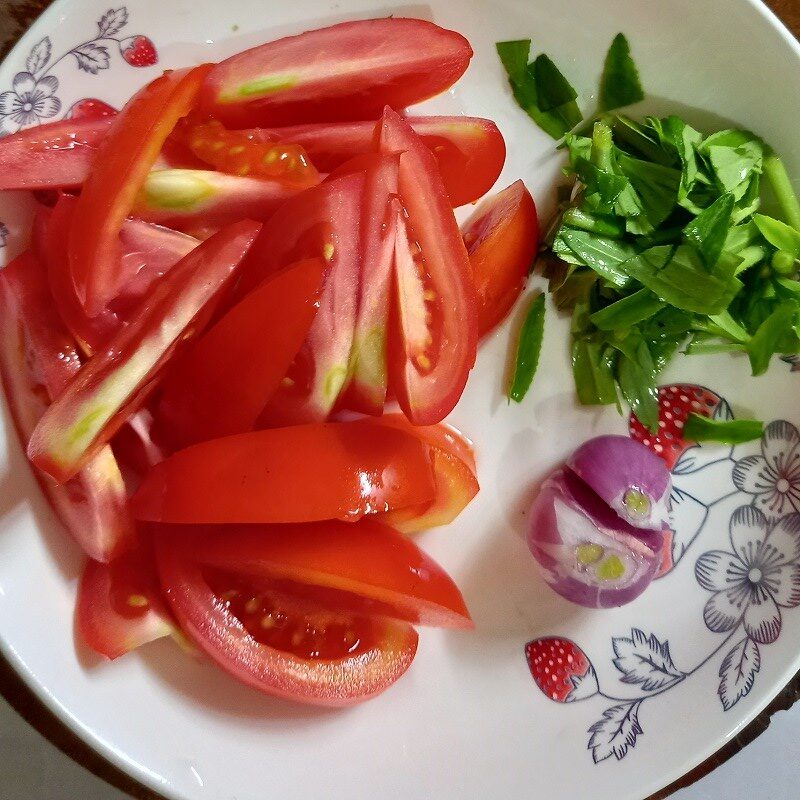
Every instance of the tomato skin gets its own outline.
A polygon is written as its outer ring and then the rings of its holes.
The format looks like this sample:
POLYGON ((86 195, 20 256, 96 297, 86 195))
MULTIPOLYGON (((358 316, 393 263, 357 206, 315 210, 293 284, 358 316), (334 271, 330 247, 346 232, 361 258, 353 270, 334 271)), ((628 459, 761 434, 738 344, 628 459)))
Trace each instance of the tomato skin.
POLYGON ((96 653, 113 660, 140 646, 172 634, 175 627, 162 599, 153 555, 140 549, 135 549, 107 564, 88 560, 78 586, 75 624, 82 641, 96 653))
MULTIPOLYGON (((64 328, 53 308, 43 268, 31 254, 23 254, 0 272, 0 373, 8 404, 22 445, 26 446, 34 429, 54 398, 59 397, 80 367, 80 361, 74 341, 64 328)), ((118 466, 109 448, 102 448, 73 480, 63 486, 58 486, 37 471, 33 472, 44 494, 62 523, 89 556, 100 561, 107 561, 128 549, 133 541, 134 527, 127 505, 125 486, 118 466)))
POLYGON ((261 644, 249 634, 242 624, 210 588, 203 575, 202 566, 194 556, 196 539, 191 529, 161 533, 155 539, 157 559, 161 585, 171 609, 187 636, 219 666, 239 681, 261 692, 297 702, 325 706, 346 706, 361 702, 382 692, 398 680, 409 668, 416 653, 419 636, 410 625, 389 620, 376 622, 379 642, 369 650, 336 660, 309 660, 261 644))
POLYGON ((502 191, 483 201, 462 228, 462 233, 472 266, 478 298, 478 324, 480 336, 484 336, 498 325, 508 314, 522 291, 539 246, 539 227, 537 211, 533 199, 522 181, 518 180, 502 191))
POLYGON ((412 426, 402 414, 391 414, 382 416, 379 423, 407 431, 431 447, 436 483, 436 495, 429 505, 392 511, 380 516, 381 522, 407 534, 449 524, 458 516, 477 494, 479 490, 475 458, 471 443, 460 432, 448 425, 412 426))
POLYGON ((0 139, 0 189, 29 189, 68 188, 80 186, 84 181, 94 157, 97 153, 112 124, 112 117, 99 119, 81 120, 64 120, 25 129, 0 139))
POLYGON ((463 629, 473 628, 473 624, 460 591, 444 570, 409 539, 382 523, 381 516, 356 523, 333 521, 294 525, 204 526, 198 529, 187 529, 187 538, 191 537, 197 560, 206 565, 260 580, 285 580, 308 586, 334 590, 354 596, 349 608, 358 609, 358 600, 368 601, 363 608, 396 619, 416 624, 463 629))
POLYGON ((228 227, 193 250, 161 280, 137 314, 136 320, 118 332, 80 371, 61 396, 53 403, 39 422, 28 444, 28 455, 31 461, 58 481, 68 480, 101 447, 107 442, 130 415, 140 407, 155 384, 164 364, 194 331, 191 326, 207 323, 209 313, 260 230, 259 223, 243 221, 228 227))
POLYGON ((135 517, 145 521, 173 523, 253 523, 306 522, 337 518, 352 520, 381 511, 429 502, 435 493, 429 449, 410 434, 365 422, 354 423, 316 423, 252 432, 209 441, 184 449, 153 468, 130 503, 135 517))
MULTIPOLYGON (((433 156, 407 122, 391 109, 386 108, 381 122, 380 143, 381 152, 400 152, 399 191, 413 242, 418 242, 436 301, 436 320, 430 325, 431 339, 438 345, 437 351, 425 355, 431 366, 423 368, 405 333, 395 324, 390 332, 389 381, 406 416, 416 425, 433 424, 442 420, 454 407, 462 393, 475 359, 477 336, 475 292, 468 257, 433 156)), ((403 276, 396 248, 396 298, 393 312, 403 311, 403 276)))
POLYGON ((320 300, 320 306, 298 359, 288 375, 291 384, 279 387, 264 413, 262 424, 284 425, 324 421, 333 409, 346 383, 357 317, 361 254, 362 209, 365 176, 359 172, 344 175, 301 193, 284 205, 265 226, 245 264, 239 287, 240 296, 257 285, 268 275, 300 259, 323 257, 330 264, 320 300))
POLYGON ((147 176, 130 213, 139 219, 190 233, 197 226, 221 227, 244 219, 267 221, 286 202, 301 191, 298 187, 288 185, 281 181, 234 176, 205 169, 165 169, 151 171, 147 176))
MULTIPOLYGON (((474 202, 490 190, 499 176, 505 161, 506 149, 503 137, 495 123, 487 119, 455 116, 410 116, 406 120, 434 155, 451 204, 455 207, 474 202)), ((266 129, 262 132, 281 141, 296 143, 304 148, 317 168, 325 172, 331 172, 352 158, 374 150, 375 121, 307 124, 266 129)))
POLYGON ((297 263, 269 278, 224 315, 214 326, 194 342, 166 379, 159 405, 159 418, 173 439, 181 446, 251 430, 303 343, 317 311, 319 296, 326 265, 320 258, 297 263))
POLYGON ((241 128, 309 122, 376 118, 386 104, 399 109, 420 102, 449 88, 466 70, 473 53, 468 41, 459 34, 419 19, 390 18, 348 22, 273 41, 238 54, 217 65, 208 76, 201 99, 201 110, 232 128, 241 128))
POLYGON ((186 71, 168 72, 138 92, 112 121, 111 126, 94 160, 88 177, 83 186, 68 243, 70 268, 79 298, 89 317, 99 313, 115 295, 117 286, 119 249, 118 235, 139 191, 163 144, 179 119, 191 110, 210 65, 205 65, 186 71))

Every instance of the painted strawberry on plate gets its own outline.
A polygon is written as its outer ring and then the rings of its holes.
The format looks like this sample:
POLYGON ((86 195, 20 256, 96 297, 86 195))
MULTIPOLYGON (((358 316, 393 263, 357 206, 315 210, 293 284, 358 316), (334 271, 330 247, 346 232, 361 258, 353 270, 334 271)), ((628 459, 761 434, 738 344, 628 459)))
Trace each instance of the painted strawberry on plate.
POLYGON ((633 413, 630 418, 629 431, 631 437, 647 446, 667 463, 668 467, 671 471, 685 451, 695 445, 683 438, 683 428, 689 414, 693 413, 707 417, 714 417, 719 405, 725 402, 718 394, 702 386, 687 384, 678 384, 659 387, 659 431, 655 435, 645 427, 633 413))
POLYGON ((588 698, 598 692, 598 681, 594 668, 580 647, 574 642, 568 639, 556 637, 547 637, 529 641, 525 647, 525 654, 532 677, 539 688, 547 697, 556 702, 567 703, 588 698))
POLYGON ((139 67, 143 67, 150 66, 156 63, 158 59, 156 49, 152 41, 147 37, 140 35, 124 38, 120 43, 120 51, 124 59, 130 66, 139 67))

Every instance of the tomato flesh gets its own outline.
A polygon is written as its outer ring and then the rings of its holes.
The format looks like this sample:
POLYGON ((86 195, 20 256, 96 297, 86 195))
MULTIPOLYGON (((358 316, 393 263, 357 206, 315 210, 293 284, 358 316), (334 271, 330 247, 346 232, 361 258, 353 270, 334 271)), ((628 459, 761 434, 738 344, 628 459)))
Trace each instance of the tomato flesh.
POLYGON ((87 562, 79 584, 76 611, 76 625, 81 638, 92 650, 109 659, 115 659, 146 643, 171 635, 175 629, 160 594, 153 555, 137 549, 118 558, 106 565, 92 560, 87 562))
POLYGON ((428 448, 408 433, 365 423, 313 423, 224 437, 183 449, 152 469, 132 501, 133 514, 140 520, 174 523, 242 523, 305 522, 337 518, 356 519, 369 514, 431 501, 435 490, 428 448))
POLYGON ((207 322, 207 315, 256 237, 260 227, 258 223, 244 221, 230 226, 193 250, 160 281, 138 314, 135 322, 123 328, 85 366, 40 420, 28 444, 28 456, 35 465, 60 482, 71 478, 91 456, 107 442, 131 414, 140 407, 154 386, 164 364, 194 332, 191 326, 207 322))
POLYGON ((380 146, 383 153, 400 153, 399 192, 403 207, 408 216, 406 242, 398 228, 396 254, 396 298, 393 308, 395 321, 400 316, 402 324, 390 330, 389 380, 404 413, 415 424, 433 424, 442 420, 452 409, 460 398, 475 359, 477 336, 474 286, 466 250, 433 156, 408 124, 388 107, 381 121, 380 146), (420 270, 413 249, 418 243, 425 271, 420 270))
MULTIPOLYGON (((53 399, 61 395, 80 368, 80 361, 75 343, 63 326, 53 308, 43 268, 33 256, 25 253, 3 269, 0 274, 0 372, 8 404, 21 442, 26 446, 38 422, 46 413, 53 399)), ((110 449, 106 447, 98 451, 75 478, 61 487, 36 471, 34 475, 61 522, 89 556, 99 561, 108 561, 128 549, 132 543, 134 531, 133 522, 127 507, 125 487, 119 467, 110 449)))
MULTIPOLYGON (((438 168, 451 203, 455 207, 476 201, 493 186, 503 167, 506 151, 504 139, 494 122, 487 119, 455 116, 410 117, 406 120, 436 158, 438 168)), ((317 168, 325 172, 331 172, 352 158, 374 150, 375 121, 350 122, 308 124, 267 129, 260 132, 264 135, 274 137, 279 141, 301 145, 317 168)))
POLYGON ((117 293, 119 270, 119 232, 134 203, 135 199, 163 145, 178 120, 191 110, 209 66, 204 65, 187 71, 168 72, 138 92, 112 121, 107 135, 99 149, 81 193, 68 244, 70 268, 79 298, 89 317, 99 313, 117 293))
POLYGON ((489 332, 507 316, 524 287, 539 246, 539 228, 537 212, 533 199, 522 181, 518 180, 502 191, 483 201, 461 229, 472 267, 478 299, 478 326, 481 337, 489 332))
POLYGON ((243 595, 250 594, 244 601, 243 618, 257 631, 265 614, 257 622, 246 613, 247 601, 269 602, 274 622, 279 612, 288 618, 297 601, 278 590, 273 590, 268 599, 245 584, 223 580, 221 585, 214 574, 210 579, 220 594, 209 586, 203 565, 196 560, 194 536, 164 531, 155 540, 161 584, 168 602, 186 635, 219 666, 237 679, 261 692, 308 704, 332 706, 352 705, 375 696, 393 684, 407 671, 416 653, 418 635, 408 624, 387 620, 370 620, 369 627, 342 612, 336 615, 342 627, 331 631, 332 645, 325 645, 325 654, 342 652, 354 634, 356 651, 332 658, 314 657, 318 645, 301 620, 292 614, 292 633, 286 650, 274 647, 268 643, 288 644, 278 633, 262 635, 269 643, 258 641, 237 615, 243 595))
POLYGON ((399 109, 420 102, 449 88, 466 70, 473 51, 464 36, 419 19, 384 18, 343 23, 266 43, 233 56, 217 65, 210 73, 203 89, 201 105, 203 111, 233 128, 353 119, 375 119, 386 104, 399 109))
POLYGON ((306 188, 319 183, 319 176, 304 149, 298 144, 273 141, 259 131, 229 131, 217 120, 188 120, 186 126, 186 142, 195 156, 218 170, 235 175, 279 180, 298 188, 306 188))
POLYGON ((218 437, 251 430, 300 348, 315 317, 325 266, 321 259, 312 259, 293 266, 269 278, 224 315, 214 326, 195 342, 166 378, 159 407, 159 417, 173 440, 182 446, 218 437))

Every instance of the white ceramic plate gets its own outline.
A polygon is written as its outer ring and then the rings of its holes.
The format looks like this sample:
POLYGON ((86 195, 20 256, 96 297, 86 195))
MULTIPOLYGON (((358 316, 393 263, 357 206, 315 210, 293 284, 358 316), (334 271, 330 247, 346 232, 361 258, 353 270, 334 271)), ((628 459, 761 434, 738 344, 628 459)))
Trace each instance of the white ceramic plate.
MULTIPOLYGON (((532 485, 583 439, 601 432, 626 432, 626 422, 613 411, 576 408, 567 356, 567 323, 551 312, 536 388, 521 406, 509 407, 501 392, 513 320, 486 343, 452 422, 476 439, 482 492, 456 525, 421 536, 422 544, 458 579, 477 624, 475 633, 422 632, 418 659, 409 674, 381 698, 346 712, 295 708, 240 687, 207 663, 193 661, 167 641, 152 645, 114 664, 98 664, 73 641, 72 614, 80 556, 61 533, 31 476, 4 411, 0 446, 0 647, 46 704, 115 764, 166 796, 188 800, 253 800, 265 798, 440 798, 532 797, 637 800, 670 783, 721 746, 759 712, 800 666, 800 539, 788 530, 800 505, 800 414, 796 399, 800 377, 777 359, 766 377, 754 380, 744 358, 677 358, 664 381, 703 384, 728 401, 715 409, 775 420, 763 442, 731 448, 695 447, 675 467, 675 567, 635 603, 616 611, 592 612, 563 603, 540 583, 521 536, 532 485), (743 541, 764 542, 767 519, 749 512, 749 529, 728 531, 734 510, 747 504, 766 511, 780 526, 768 534, 784 566, 772 569, 744 554, 743 541), (526 660, 525 643, 551 635, 568 638, 535 664, 546 689, 573 702, 553 702, 535 683, 526 660), (733 608, 721 590, 727 567, 736 571, 741 605, 733 608)), ((591 95, 611 36, 622 29, 632 42, 645 86, 659 110, 698 108, 754 129, 784 153, 792 174, 800 175, 796 128, 800 113, 800 48, 762 5, 746 0, 433 0, 432 5, 376 6, 374 0, 299 0, 289 4, 246 0, 133 0, 109 17, 107 0, 58 0, 28 32, 0 69, 1 129, 17 126, 13 111, 32 109, 41 119, 62 117, 76 101, 91 96, 118 106, 162 69, 217 59, 253 44, 335 21, 394 13, 426 17, 466 34, 477 54, 457 88, 426 106, 431 110, 487 116, 497 121, 510 147, 500 186, 523 176, 546 217, 560 165, 550 142, 511 101, 494 49, 494 41, 531 36, 536 49, 552 54, 584 96, 591 95), (137 69, 122 57, 140 34, 151 39, 159 63, 137 69)), ((0 196, 5 259, 24 249, 31 203, 21 195, 0 196)))

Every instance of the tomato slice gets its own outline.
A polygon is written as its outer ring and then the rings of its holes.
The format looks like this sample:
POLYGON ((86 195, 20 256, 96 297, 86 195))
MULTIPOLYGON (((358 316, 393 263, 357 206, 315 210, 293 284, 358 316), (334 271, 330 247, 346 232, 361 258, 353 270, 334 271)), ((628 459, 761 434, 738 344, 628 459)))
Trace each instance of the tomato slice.
POLYGON ((441 566, 428 556, 413 542, 386 525, 366 519, 356 524, 334 521, 295 525, 270 525, 223 527, 208 526, 198 530, 187 531, 186 537, 192 537, 197 559, 205 565, 260 581, 281 580, 346 593, 331 603, 342 604, 347 594, 353 596, 347 607, 416 624, 465 629, 474 627, 460 591, 441 566))
POLYGON ((387 377, 386 354, 394 249, 395 226, 391 200, 398 192, 399 155, 372 154, 357 157, 338 168, 336 174, 350 171, 363 172, 365 182, 363 195, 360 245, 361 257, 358 302, 346 387, 341 403, 349 409, 378 416, 382 413, 387 393, 387 377))
POLYGON ((404 432, 365 422, 353 423, 317 423, 258 431, 209 441, 184 449, 153 468, 132 500, 133 513, 139 520, 173 523, 251 523, 306 522, 338 518, 353 520, 362 516, 431 501, 435 492, 429 449, 416 438, 404 432))
MULTIPOLYGON (((451 203, 455 207, 473 202, 490 190, 499 176, 505 161, 506 149, 503 137, 494 122, 481 118, 453 116, 406 117, 407 121, 433 154, 451 203)), ((283 142, 289 142, 302 146, 316 167, 324 172, 331 172, 352 158, 374 150, 375 121, 308 124, 266 129, 261 132, 283 142)))
POLYGON ((34 226, 34 240, 37 251, 46 264, 51 292, 58 312, 86 355, 91 355, 111 338, 132 314, 157 279, 161 277, 198 244, 196 239, 165 228, 133 220, 126 220, 120 234, 120 291, 111 304, 94 317, 88 317, 78 299, 71 277, 64 243, 68 238, 77 205, 77 198, 62 194, 52 211, 39 210, 34 226))
POLYGON ((449 88, 466 70, 473 53, 468 41, 459 34, 422 19, 388 18, 348 22, 269 42, 233 56, 214 67, 204 86, 201 103, 203 111, 233 128, 353 119, 375 119, 386 104, 399 109, 420 102, 449 88))
POLYGON ((267 694, 314 705, 345 706, 364 701, 387 689, 407 671, 416 653, 418 636, 409 624, 330 608, 327 594, 320 600, 318 591, 282 582, 252 584, 245 575, 209 573, 195 557, 197 538, 191 530, 159 533, 155 541, 160 578, 168 602, 186 635, 219 666, 241 682, 267 694))
POLYGON ((317 314, 298 358, 288 374, 287 380, 275 393, 264 414, 264 422, 273 426, 326 420, 346 384, 357 316, 358 288, 361 266, 360 242, 365 178, 361 172, 342 176, 301 193, 284 205, 265 226, 244 267, 239 293, 248 292, 268 275, 300 259, 323 257, 330 264, 317 314))
POLYGON ((191 110, 210 64, 185 71, 167 72, 138 92, 113 120, 82 189, 68 244, 69 262, 79 299, 90 316, 98 314, 117 293, 119 261, 119 232, 134 203, 135 199, 163 145, 178 120, 191 110))
POLYGON ((233 176, 210 170, 184 169, 165 169, 150 171, 133 205, 132 214, 140 219, 184 231, 190 231, 198 225, 220 227, 243 219, 268 220, 282 204, 297 194, 299 189, 282 181, 233 176))
POLYGON ((218 437, 252 430, 267 402, 283 378, 305 339, 317 311, 319 294, 326 265, 320 258, 298 263, 268 279, 223 316, 214 326, 195 342, 166 378, 159 407, 159 417, 172 438, 182 446, 218 437))
POLYGON ((454 407, 462 393, 475 358, 477 337, 476 326, 475 294, 468 257, 433 156, 407 122, 387 107, 381 123, 380 146, 383 152, 400 154, 399 188, 401 201, 409 218, 398 220, 396 255, 396 300, 395 319, 404 318, 409 325, 412 318, 426 328, 424 336, 411 338, 408 324, 394 325, 390 334, 389 381, 405 414, 416 424, 433 424, 442 420, 454 407), (422 264, 409 247, 419 245, 422 264), (401 231, 406 224, 409 229, 408 241, 401 231), (420 286, 425 305, 423 309, 419 301, 420 286))
POLYGON ((29 189, 68 188, 80 186, 88 173, 93 159, 112 124, 112 117, 102 119, 82 120, 65 120, 28 128, 0 139, 0 189, 29 189))
POLYGON ((79 582, 76 609, 76 628, 82 640, 95 652, 109 659, 115 659, 145 644, 173 634, 175 626, 161 596, 154 556, 141 549, 135 549, 105 565, 89 559, 79 582))
POLYGON ((298 189, 307 188, 320 182, 319 175, 302 147, 293 143, 279 144, 276 138, 265 134, 259 130, 228 131, 218 120, 186 119, 184 136, 188 145, 195 156, 217 169, 230 174, 276 180, 298 189))
POLYGON ((177 349, 194 332, 192 328, 218 297, 258 234, 260 224, 249 221, 243 221, 230 226, 200 245, 182 260, 158 283, 146 302, 138 311, 136 320, 121 330, 80 371, 64 392, 47 411, 35 429, 28 445, 28 455, 33 463, 59 481, 68 480, 103 445, 141 404, 155 384, 161 368, 177 349))
POLYGON ((471 261, 478 299, 478 333, 483 336, 495 327, 506 317, 523 289, 538 249, 539 241, 539 228, 537 212, 533 199, 522 181, 518 180, 502 191, 483 201, 462 228, 463 237, 471 261))
POLYGON ((380 418, 379 423, 407 431, 431 447, 436 485, 435 497, 430 504, 391 511, 380 517, 380 521, 404 533, 412 533, 449 524, 461 513, 477 494, 479 490, 474 453, 471 442, 453 427, 443 424, 428 426, 414 426, 401 414, 389 414, 380 418))
MULTIPOLYGON (((60 395, 81 366, 74 341, 65 330, 53 308, 43 268, 31 254, 25 253, 0 272, 0 372, 8 403, 21 443, 26 446, 36 425, 47 410, 52 400, 60 395)), ((133 521, 127 509, 125 486, 118 466, 109 448, 102 448, 74 479, 59 487, 36 470, 35 475, 45 495, 62 523, 89 556, 100 561, 107 561, 127 549, 131 544, 134 532, 133 521)))

